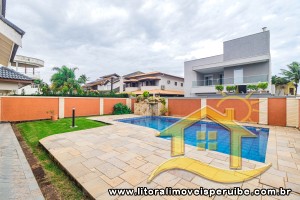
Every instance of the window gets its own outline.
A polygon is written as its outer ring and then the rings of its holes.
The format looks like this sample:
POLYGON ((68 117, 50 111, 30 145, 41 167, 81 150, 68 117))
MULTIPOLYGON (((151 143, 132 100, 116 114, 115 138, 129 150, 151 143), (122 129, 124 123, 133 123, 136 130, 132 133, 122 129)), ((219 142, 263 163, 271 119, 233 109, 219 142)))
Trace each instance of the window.
POLYGON ((175 86, 177 86, 177 82, 175 82, 175 86))
POLYGON ((206 75, 204 76, 205 82, 205 86, 208 86, 212 85, 213 80, 213 76, 211 75, 206 75))
POLYGON ((181 83, 181 87, 183 87, 183 83, 181 83))
POLYGON ((171 81, 169 80, 167 82, 169 85, 171 81))

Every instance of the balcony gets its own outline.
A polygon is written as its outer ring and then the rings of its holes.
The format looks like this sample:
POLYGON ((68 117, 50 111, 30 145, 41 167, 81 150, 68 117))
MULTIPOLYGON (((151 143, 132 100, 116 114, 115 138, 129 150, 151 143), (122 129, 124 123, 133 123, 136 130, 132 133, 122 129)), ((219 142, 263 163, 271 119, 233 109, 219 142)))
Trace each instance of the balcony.
POLYGON ((137 87, 126 87, 125 90, 125 92, 131 92, 139 90, 139 88, 137 87))
POLYGON ((14 59, 13 65, 16 66, 22 67, 23 65, 29 67, 38 68, 40 67, 44 67, 44 61, 42 60, 30 57, 18 55, 16 55, 14 59), (16 64, 17 63, 19 64, 16 64))
POLYGON ((236 77, 232 77, 220 79, 214 79, 200 80, 194 81, 192 82, 192 86, 193 88, 202 87, 209 87, 217 85, 245 85, 252 84, 260 82, 269 82, 268 75, 256 75, 254 76, 250 76, 236 77))
POLYGON ((145 91, 156 90, 160 90, 161 89, 160 86, 141 86, 141 91, 145 91))

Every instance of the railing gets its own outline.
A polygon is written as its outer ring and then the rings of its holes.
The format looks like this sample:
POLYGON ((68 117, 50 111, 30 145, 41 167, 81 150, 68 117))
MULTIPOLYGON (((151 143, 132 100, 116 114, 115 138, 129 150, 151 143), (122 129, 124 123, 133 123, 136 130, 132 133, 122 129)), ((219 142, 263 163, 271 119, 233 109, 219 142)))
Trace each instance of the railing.
POLYGON ((261 82, 268 82, 268 75, 258 75, 254 76, 234 77, 236 78, 232 77, 220 79, 215 79, 201 80, 193 81, 192 83, 192 87, 208 86, 215 85, 224 85, 235 84, 237 85, 254 83, 261 82))
POLYGON ((19 55, 16 55, 14 61, 15 62, 22 63, 35 66, 40 67, 44 67, 44 61, 42 60, 30 57, 23 56, 19 55))

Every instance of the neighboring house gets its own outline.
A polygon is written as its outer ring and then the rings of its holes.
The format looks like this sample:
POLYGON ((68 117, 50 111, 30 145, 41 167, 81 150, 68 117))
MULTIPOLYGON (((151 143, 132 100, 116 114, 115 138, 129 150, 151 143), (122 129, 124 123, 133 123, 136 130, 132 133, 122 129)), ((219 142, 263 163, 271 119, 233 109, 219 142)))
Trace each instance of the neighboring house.
POLYGON ((184 62, 185 93, 185 97, 192 97, 216 93, 215 85, 237 85, 241 93, 246 93, 246 85, 251 84, 255 84, 259 82, 269 82, 269 91, 271 84, 271 72, 270 39, 270 32, 263 28, 263 32, 223 42, 223 54, 205 58, 188 61, 184 62))
POLYGON ((125 91, 125 86, 123 81, 125 77, 136 75, 143 73, 143 72, 138 71, 122 76, 122 77, 117 74, 116 73, 103 76, 98 79, 97 80, 86 84, 84 87, 89 90, 97 90, 102 92, 106 92, 111 91, 111 82, 113 79, 113 91, 121 93, 125 91))
POLYGON ((181 77, 176 76, 159 72, 152 72, 148 73, 144 73, 136 75, 130 76, 125 77, 123 82, 125 83, 125 92, 130 93, 137 94, 141 94, 145 91, 149 91, 150 93, 151 94, 165 96, 183 96, 184 92, 184 79, 181 77))
POLYGON ((18 49, 22 44, 22 38, 25 32, 9 21, 5 18, 6 6, 6 0, 0 0, 0 64, 1 68, 0 77, 0 91, 1 95, 6 95, 14 92, 24 86, 32 83, 33 79, 27 76, 21 74, 11 69, 6 68, 14 61, 16 53, 18 49))
POLYGON ((84 87, 89 90, 97 90, 103 92, 107 92, 112 90, 110 89, 113 89, 114 92, 120 92, 123 88, 123 84, 121 78, 118 74, 114 73, 115 74, 111 74, 103 76, 98 79, 97 80, 86 84, 84 87), (111 87, 111 82, 113 82, 112 88, 111 87))
MULTIPOLYGON (((11 64, 10 68, 16 71, 33 79, 40 79, 40 73, 38 69, 44 67, 44 61, 39 59, 18 55, 16 55, 13 62, 11 64)), ((17 93, 20 94, 24 93, 27 94, 34 94, 38 93, 38 86, 33 83, 29 85, 24 87, 23 88, 18 90, 17 93)))
POLYGON ((289 83, 282 85, 277 85, 279 86, 272 85, 273 89, 271 90, 274 91, 275 89, 274 95, 279 96, 294 96, 296 91, 296 88, 293 82, 289 82, 289 83))

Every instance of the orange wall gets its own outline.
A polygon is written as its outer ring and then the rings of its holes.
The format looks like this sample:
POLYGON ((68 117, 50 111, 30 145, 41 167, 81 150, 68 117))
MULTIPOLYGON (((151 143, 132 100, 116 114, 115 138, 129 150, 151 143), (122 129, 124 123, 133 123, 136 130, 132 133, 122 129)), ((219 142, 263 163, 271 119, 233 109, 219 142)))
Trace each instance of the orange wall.
POLYGON ((134 103, 136 103, 136 99, 131 99, 131 110, 133 114, 134 112, 134 103))
POLYGON ((168 99, 168 105, 169 115, 176 116, 186 116, 197 110, 201 108, 201 99, 168 99))
POLYGON ((104 101, 104 114, 112 114, 114 105, 118 103, 122 103, 126 105, 126 99, 117 99, 105 98, 104 101))
POLYGON ((268 101, 268 124, 271 125, 282 126, 286 126, 286 99, 284 98, 269 98, 268 101))
POLYGON ((257 99, 242 99, 244 100, 236 99, 228 99, 222 100, 224 99, 207 99, 207 105, 223 113, 225 112, 225 108, 233 108, 234 110, 234 117, 236 121, 245 122, 251 122, 258 123, 259 121, 259 100, 257 99))
POLYGON ((44 98, 33 97, 35 98, 21 97, 12 98, 10 97, 8 98, 2 97, 1 105, 2 111, 1 110, 2 116, 2 121, 26 121, 35 120, 46 119, 50 119, 50 114, 47 114, 47 111, 53 110, 55 114, 58 114, 58 98, 44 98))
POLYGON ((72 115, 72 110, 75 106, 76 110, 76 116, 87 116, 100 115, 100 99, 98 98, 65 98, 65 102, 64 107, 65 117, 71 117, 72 115))

